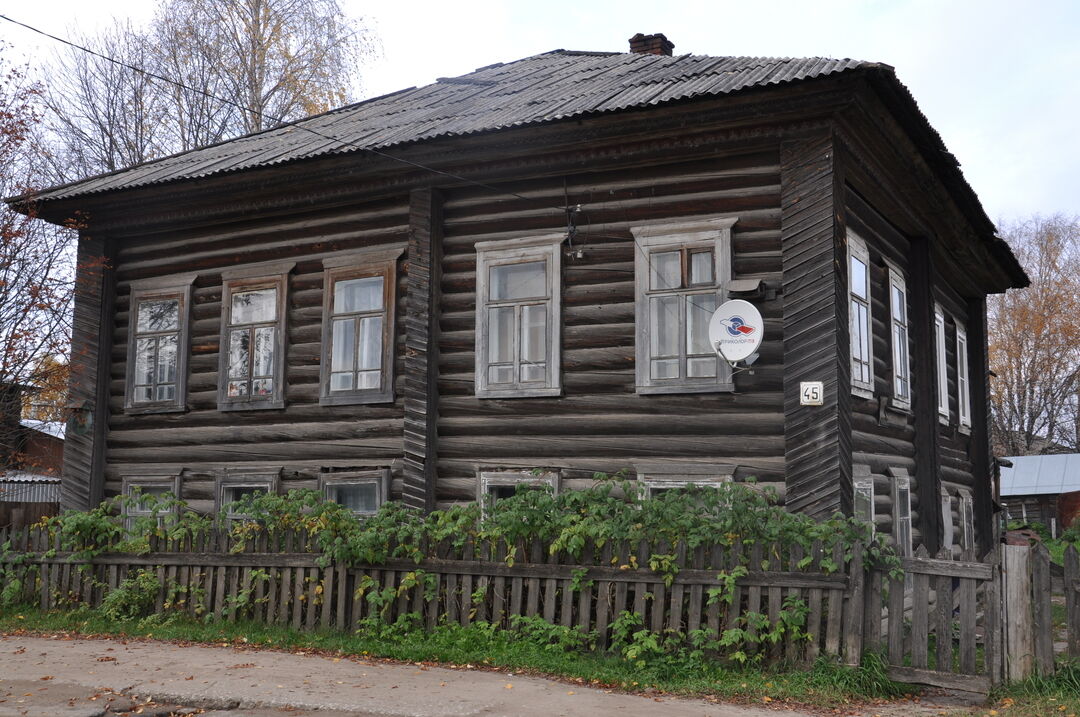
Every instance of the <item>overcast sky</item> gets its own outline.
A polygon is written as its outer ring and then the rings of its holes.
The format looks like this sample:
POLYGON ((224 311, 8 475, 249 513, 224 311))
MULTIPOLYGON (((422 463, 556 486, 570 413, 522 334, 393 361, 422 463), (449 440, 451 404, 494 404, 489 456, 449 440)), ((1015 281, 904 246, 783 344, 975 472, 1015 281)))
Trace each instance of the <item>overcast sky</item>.
MULTIPOLYGON (((891 64, 955 156, 992 219, 1007 221, 1035 213, 1080 215, 1080 194, 1076 181, 1080 166, 1080 3, 1075 0, 872 0, 729 1, 667 0, 640 1, 556 0, 529 2, 396 0, 392 2, 340 1, 349 13, 365 18, 381 38, 382 54, 367 66, 363 80, 363 96, 377 95, 553 49, 624 51, 632 34, 662 32, 675 44, 675 54, 848 57, 891 64)), ((153 11, 153 0, 0 0, 2 13, 52 33, 89 32, 119 16, 145 23, 153 11)), ((33 62, 53 50, 46 39, 0 21, 0 38, 33 62)))

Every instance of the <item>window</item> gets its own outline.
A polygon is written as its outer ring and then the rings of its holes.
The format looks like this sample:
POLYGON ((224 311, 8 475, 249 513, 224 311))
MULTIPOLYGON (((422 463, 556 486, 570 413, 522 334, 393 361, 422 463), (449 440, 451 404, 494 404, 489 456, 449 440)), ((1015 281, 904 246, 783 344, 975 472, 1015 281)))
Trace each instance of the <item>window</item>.
POLYGON ((325 405, 358 404, 389 402, 394 401, 394 338, 397 261, 404 247, 389 248, 378 249, 324 260, 323 353, 321 359, 321 387, 320 404, 325 405))
POLYGON ((873 528, 875 524, 876 512, 874 502, 874 481, 868 466, 857 465, 852 467, 854 472, 853 479, 854 498, 853 507, 853 512, 855 519, 868 524, 873 528))
POLYGON ((893 535, 897 552, 903 557, 911 557, 913 553, 913 541, 911 519, 910 477, 903 471, 891 470, 893 477, 893 535))
POLYGON ((500 499, 513 496, 521 485, 537 489, 548 489, 557 496, 560 487, 559 474, 555 472, 534 473, 529 471, 481 471, 480 476, 479 488, 477 499, 484 507, 500 499))
POLYGON ((195 274, 132 282, 129 315, 129 333, 125 409, 128 414, 140 414, 181 411, 185 410, 191 288, 195 274))
POLYGON ((171 507, 168 512, 160 507, 155 511, 153 503, 160 500, 168 494, 177 499, 180 495, 180 476, 171 474, 156 476, 122 477, 122 494, 127 498, 132 498, 137 495, 141 496, 152 497, 152 500, 141 500, 127 503, 124 508, 125 524, 130 530, 134 525, 135 521, 140 517, 153 518, 156 511, 158 525, 162 524, 165 513, 170 512, 175 513, 176 509, 171 507))
POLYGON ((553 234, 536 237, 477 243, 477 271, 475 388, 476 396, 490 398, 556 396, 561 394, 561 355, 560 332, 561 310, 561 262, 560 247, 565 234, 553 234))
POLYGON ((708 337, 708 325, 712 314, 725 298, 727 285, 731 279, 731 229, 737 218, 713 218, 680 223, 634 227, 635 255, 636 391, 641 394, 733 391, 730 366, 718 356, 708 337))
POLYGON ((942 519, 943 535, 943 540, 942 547, 947 550, 951 550, 955 542, 953 514, 953 498, 943 486, 940 492, 940 507, 942 519))
POLYGON ((907 293, 905 279, 897 268, 889 266, 889 281, 892 355, 893 391, 893 404, 904 409, 910 407, 911 397, 909 347, 908 334, 907 293))
POLYGON ((935 304, 935 342, 937 373, 937 392, 939 420, 945 424, 949 423, 949 399, 946 348, 945 317, 943 311, 939 305, 935 304))
POLYGON ((327 473, 321 475, 319 481, 320 487, 327 501, 338 503, 361 518, 375 514, 383 503, 389 499, 390 481, 390 469, 380 469, 370 471, 327 473))
POLYGON ((228 469, 224 475, 218 478, 216 489, 217 509, 226 511, 226 520, 245 520, 247 515, 237 510, 236 503, 249 496, 256 496, 263 493, 278 493, 281 468, 259 469, 228 469))
POLYGON ((971 417, 970 388, 968 358, 968 343, 965 329, 957 323, 956 332, 957 368, 958 404, 959 423, 961 427, 971 428, 971 417))
POLYGON ((850 312, 850 343, 852 364, 851 369, 852 393, 864 397, 872 397, 874 388, 872 347, 873 349, 870 302, 869 255, 865 242, 849 229, 847 236, 848 240, 850 312))
POLYGON ((274 408, 284 408, 285 331, 287 276, 295 264, 258 265, 223 272, 223 310, 220 349, 218 410, 240 410, 274 408))

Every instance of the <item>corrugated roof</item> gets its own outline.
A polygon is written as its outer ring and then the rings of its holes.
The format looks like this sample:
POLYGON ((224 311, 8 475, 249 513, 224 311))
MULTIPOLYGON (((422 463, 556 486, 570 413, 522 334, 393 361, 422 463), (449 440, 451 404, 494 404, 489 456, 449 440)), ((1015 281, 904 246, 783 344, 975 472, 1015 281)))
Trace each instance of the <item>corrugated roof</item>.
POLYGON ((431 85, 408 89, 304 119, 294 123, 43 191, 34 197, 38 200, 53 200, 208 176, 363 149, 383 150, 398 145, 444 137, 461 136, 591 114, 648 106, 697 96, 720 95, 750 88, 796 81, 862 67, 883 67, 878 64, 851 60, 725 57, 686 55, 673 57, 644 54, 572 52, 559 50, 507 63, 488 66, 458 78, 443 78, 431 85))
POLYGON ((1000 478, 1001 497, 1025 495, 1056 494, 1080 491, 1080 454, 1058 454, 1012 457, 1005 459, 1013 463, 1012 467, 1002 467, 1000 478))

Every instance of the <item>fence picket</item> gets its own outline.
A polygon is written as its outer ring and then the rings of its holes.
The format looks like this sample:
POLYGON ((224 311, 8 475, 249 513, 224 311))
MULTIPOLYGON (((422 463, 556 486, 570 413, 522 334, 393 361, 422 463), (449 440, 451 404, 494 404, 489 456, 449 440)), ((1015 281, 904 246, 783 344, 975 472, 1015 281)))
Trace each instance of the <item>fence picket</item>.
POLYGON ((1053 637, 1050 630, 1040 628, 1051 624, 1051 599, 1050 554, 1044 545, 1038 543, 1033 547, 1031 556, 1032 578, 1032 595, 1035 659, 1035 665, 1041 675, 1046 676, 1053 675, 1055 670, 1053 644, 1053 637))
MULTIPOLYGON (((935 670, 953 672, 953 641, 952 618, 954 603, 952 585, 952 578, 944 575, 934 576, 934 584, 936 604, 934 611, 935 649, 935 670)), ((950 559, 951 554, 948 548, 942 548, 937 557, 942 560, 950 559)))
MULTIPOLYGON (((928 668, 929 576, 922 573, 917 573, 913 576, 911 624, 911 648, 912 667, 919 669, 924 669, 928 668)), ((916 554, 916 558, 928 558, 929 554, 924 546, 920 546, 916 554)))
POLYGON ((1067 644, 1068 656, 1075 658, 1080 658, 1080 550, 1075 546, 1069 546, 1065 552, 1064 565, 1064 584, 1066 600, 1067 644))

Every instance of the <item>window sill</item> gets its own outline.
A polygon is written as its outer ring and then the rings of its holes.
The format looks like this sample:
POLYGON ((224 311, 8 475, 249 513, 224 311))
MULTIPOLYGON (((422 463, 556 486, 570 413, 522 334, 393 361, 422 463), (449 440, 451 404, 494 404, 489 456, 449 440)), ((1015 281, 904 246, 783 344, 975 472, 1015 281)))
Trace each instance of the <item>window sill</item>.
POLYGON ((284 400, 272 401, 253 403, 218 403, 218 411, 241 411, 275 409, 285 409, 285 404, 284 400))
POLYGON ((705 385, 662 385, 640 386, 636 386, 636 394, 643 395, 680 394, 733 392, 735 388, 733 383, 729 382, 725 383, 716 383, 705 385))
POLYGON ((550 397, 560 397, 562 394, 562 387, 553 387, 551 388, 538 388, 504 389, 497 390, 487 389, 477 389, 474 395, 478 398, 492 398, 496 399, 513 398, 550 397))
POLYGON ((856 386, 851 386, 851 394, 856 397, 873 400, 874 398, 874 390, 856 386))
POLYGON ((156 414, 183 413, 189 410, 186 405, 177 406, 177 405, 134 405, 125 407, 124 412, 127 415, 143 415, 156 414))
POLYGON ((888 410, 906 415, 911 415, 913 412, 910 402, 899 402, 891 399, 887 405, 888 410))
POLYGON ((392 391, 386 392, 381 391, 358 394, 321 396, 319 400, 319 405, 324 406, 347 405, 358 405, 388 403, 394 403, 394 395, 392 391))
POLYGON ((969 437, 972 433, 972 427, 962 424, 957 427, 957 431, 962 434, 969 437))

